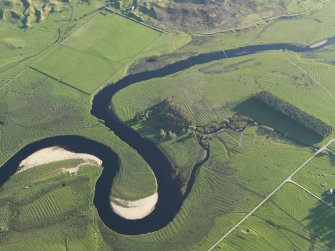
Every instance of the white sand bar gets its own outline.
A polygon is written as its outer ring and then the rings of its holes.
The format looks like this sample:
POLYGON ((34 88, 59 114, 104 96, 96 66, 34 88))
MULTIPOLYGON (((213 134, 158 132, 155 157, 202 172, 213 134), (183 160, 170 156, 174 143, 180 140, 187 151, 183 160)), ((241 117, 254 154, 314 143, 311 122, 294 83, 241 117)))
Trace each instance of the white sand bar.
POLYGON ((152 195, 145 198, 134 201, 128 201, 113 197, 112 198, 111 206, 113 211, 118 215, 126 219, 132 220, 141 219, 147 216, 154 210, 158 200, 158 196, 157 191, 156 193, 152 195))
POLYGON ((322 41, 321 41, 310 46, 310 48, 315 48, 323 45, 327 43, 328 41, 329 40, 324 40, 322 41))
POLYGON ((55 146, 51 147, 45 148, 34 153, 19 163, 18 172, 21 172, 37 166, 38 166, 55 162, 74 159, 79 159, 83 160, 87 163, 93 164, 101 166, 102 165, 102 161, 98 158, 94 156, 89 154, 79 153, 75 153, 67 150, 58 146, 55 146))

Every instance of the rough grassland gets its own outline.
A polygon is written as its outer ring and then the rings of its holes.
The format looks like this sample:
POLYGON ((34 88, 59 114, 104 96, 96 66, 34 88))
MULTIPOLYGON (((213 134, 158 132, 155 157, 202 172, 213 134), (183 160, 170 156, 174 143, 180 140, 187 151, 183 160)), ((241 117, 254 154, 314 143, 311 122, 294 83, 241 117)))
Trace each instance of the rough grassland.
POLYGON ((94 185, 101 172, 101 167, 86 165, 81 167, 79 171, 76 175, 71 175, 67 173, 63 174, 61 168, 71 168, 82 161, 78 160, 64 161, 37 167, 15 175, 1 188, 0 199, 1 205, 5 205, 0 209, 0 224, 6 222, 6 226, 0 228, 0 250, 91 250, 95 248, 102 249, 106 248, 97 228, 97 222, 98 216, 92 202, 94 191, 94 185))
MULTIPOLYGON (((236 229, 224 242, 220 244, 221 250, 310 250, 334 250, 334 228, 335 222, 333 209, 322 204, 318 200, 292 184, 287 184, 279 191, 271 199, 243 224, 236 229)), ((219 250, 218 246, 215 250, 219 250)))
POLYGON ((334 27, 335 21, 333 17, 333 11, 335 7, 335 1, 328 1, 319 9, 312 13, 303 16, 292 18, 287 18, 252 26, 250 28, 238 31, 234 31, 218 34, 211 37, 200 37, 194 41, 194 42, 183 48, 183 51, 194 52, 196 53, 209 51, 218 50, 234 48, 247 45, 256 44, 281 43, 292 43, 309 45, 335 35, 333 27, 334 27))
POLYGON ((88 104, 90 103, 90 98, 71 88, 61 85, 49 78, 32 70, 29 70, 12 84, 10 89, 3 89, 0 93, 0 120, 4 122, 0 127, 0 147, 1 151, 0 160, 0 166, 15 153, 27 144, 34 141, 47 137, 59 135, 79 135, 87 137, 110 146, 118 155, 120 159, 120 170, 113 184, 113 189, 112 193, 119 198, 130 199, 139 199, 153 194, 156 190, 156 184, 155 179, 151 170, 144 160, 136 152, 107 129, 99 122, 89 114, 88 104))
POLYGON ((159 32, 153 30, 117 15, 109 13, 105 15, 99 14, 91 21, 78 30, 62 43, 54 50, 36 63, 35 67, 49 75, 76 87, 90 94, 101 85, 139 53, 142 49, 159 36, 159 32))
POLYGON ((255 126, 242 133, 223 132, 210 142, 211 150, 210 160, 200 169, 191 192, 178 215, 168 226, 156 232, 140 236, 133 236, 123 239, 118 235, 108 231, 104 235, 109 244, 114 244, 116 249, 135 250, 158 250, 162 247, 166 250, 206 250, 219 239, 223 232, 227 231, 255 206, 307 158, 312 154, 309 150, 272 137, 255 126), (140 241, 142 246, 137 246, 140 241))
POLYGON ((335 123, 335 113, 330 112, 330 107, 334 106, 334 101, 326 91, 305 73, 292 63, 297 62, 320 80, 323 86, 328 89, 330 93, 335 94, 335 88, 329 81, 335 74, 334 68, 311 62, 301 64, 299 56, 285 53, 266 52, 241 58, 227 59, 198 66, 173 75, 153 80, 145 81, 129 87, 119 92, 113 99, 113 107, 122 120, 129 121, 138 113, 152 106, 167 97, 173 96, 180 107, 187 112, 198 125, 206 125, 212 122, 221 122, 233 113, 241 111, 245 106, 252 115, 262 115, 255 118, 265 124, 274 127, 304 143, 313 144, 317 142, 313 136, 308 137, 308 132, 302 130, 293 124, 290 124, 271 115, 271 112, 256 106, 251 107, 243 102, 259 91, 266 90, 294 105, 304 111, 334 127, 335 123))

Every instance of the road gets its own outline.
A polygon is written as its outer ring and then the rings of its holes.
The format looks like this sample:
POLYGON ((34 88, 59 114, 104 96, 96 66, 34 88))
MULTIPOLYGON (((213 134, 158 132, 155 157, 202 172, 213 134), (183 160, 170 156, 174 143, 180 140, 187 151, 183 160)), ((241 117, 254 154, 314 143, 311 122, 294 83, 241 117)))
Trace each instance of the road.
POLYGON ((333 204, 329 203, 328 203, 312 192, 298 183, 292 180, 290 182, 295 185, 302 189, 303 190, 317 199, 323 203, 328 206, 330 206, 333 204))
POLYGON ((335 142, 335 139, 331 139, 326 145, 322 147, 317 151, 307 160, 301 165, 292 173, 279 185, 262 201, 244 217, 232 228, 217 241, 212 247, 208 249, 208 251, 212 251, 217 245, 225 239, 238 227, 247 219, 253 214, 266 202, 280 189, 288 182, 292 182, 292 177, 298 172, 308 163, 316 156, 320 153, 326 150, 329 145, 335 142))

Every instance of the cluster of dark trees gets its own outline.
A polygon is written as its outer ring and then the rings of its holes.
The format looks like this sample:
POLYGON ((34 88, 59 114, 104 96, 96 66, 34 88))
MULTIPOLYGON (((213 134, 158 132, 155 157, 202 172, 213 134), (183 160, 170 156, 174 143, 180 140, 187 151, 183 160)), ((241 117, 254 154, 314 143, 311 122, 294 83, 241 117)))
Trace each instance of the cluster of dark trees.
POLYGON ((187 129, 192 125, 191 119, 182 110, 175 102, 172 98, 167 98, 154 106, 152 109, 152 112, 155 116, 161 123, 164 127, 163 129, 172 131, 176 132, 187 129))
POLYGON ((273 109, 281 114, 294 121, 306 128, 312 131, 321 137, 324 138, 328 136, 333 132, 333 128, 328 125, 324 122, 310 115, 291 104, 283 100, 278 97, 267 91, 261 91, 253 97, 258 101, 264 104, 268 107, 273 109))
POLYGON ((134 121, 144 120, 148 120, 152 117, 158 122, 160 129, 160 134, 162 138, 172 139, 176 137, 176 133, 183 133, 193 131, 195 127, 194 127, 192 122, 188 115, 175 103, 174 99, 170 97, 162 101, 150 108, 146 110, 135 115, 134 121))

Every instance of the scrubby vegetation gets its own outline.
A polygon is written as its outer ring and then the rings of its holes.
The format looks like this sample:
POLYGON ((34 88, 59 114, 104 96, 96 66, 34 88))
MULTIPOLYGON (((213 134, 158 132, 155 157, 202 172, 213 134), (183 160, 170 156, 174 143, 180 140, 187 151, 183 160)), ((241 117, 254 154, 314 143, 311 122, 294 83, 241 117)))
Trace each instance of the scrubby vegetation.
POLYGON ((310 115, 276 96, 271 93, 267 91, 261 91, 253 97, 260 102, 290 119, 319 135, 320 137, 325 138, 331 134, 334 129, 328 125, 324 122, 310 115))
POLYGON ((268 18, 279 15, 292 14, 300 11, 302 12, 315 6, 319 2, 312 0, 296 1, 292 2, 276 0, 270 2, 264 0, 232 1, 192 0, 162 0, 158 1, 152 0, 111 0, 112 6, 123 11, 127 15, 149 22, 164 28, 175 29, 175 28, 189 32, 198 31, 202 31, 210 29, 228 29, 234 27, 246 25, 268 18))
POLYGON ((169 97, 158 103, 152 107, 146 110, 135 115, 134 119, 135 121, 151 119, 151 115, 155 120, 161 126, 160 133, 162 138, 168 137, 169 138, 175 138, 177 133, 183 133, 190 129, 192 122, 190 118, 185 111, 182 110, 176 103, 173 98, 169 97))
POLYGON ((36 24, 43 21, 48 18, 49 15, 53 13, 60 13, 82 4, 87 4, 91 2, 91 0, 75 0, 71 1, 65 0, 53 0, 49 1, 35 0, 4 0, 0 5, 0 20, 18 25, 20 27, 25 29, 28 28, 32 28, 36 24))

